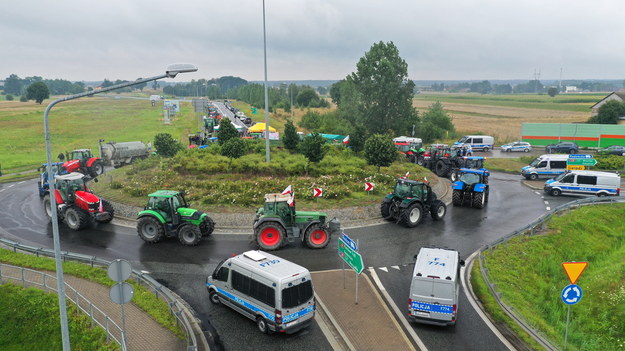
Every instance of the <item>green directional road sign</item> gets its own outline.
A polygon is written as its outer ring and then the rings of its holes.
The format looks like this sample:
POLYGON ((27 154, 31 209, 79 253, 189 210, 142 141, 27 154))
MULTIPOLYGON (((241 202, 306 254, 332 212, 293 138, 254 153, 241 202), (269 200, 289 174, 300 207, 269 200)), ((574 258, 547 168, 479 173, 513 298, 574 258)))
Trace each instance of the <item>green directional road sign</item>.
POLYGON ((359 253, 355 251, 339 237, 338 253, 341 258, 355 271, 359 274, 363 271, 364 267, 364 263, 363 262, 362 257, 359 253))
POLYGON ((570 157, 567 161, 567 165, 572 165, 589 166, 593 166, 597 164, 597 160, 593 158, 582 158, 572 159, 570 157))

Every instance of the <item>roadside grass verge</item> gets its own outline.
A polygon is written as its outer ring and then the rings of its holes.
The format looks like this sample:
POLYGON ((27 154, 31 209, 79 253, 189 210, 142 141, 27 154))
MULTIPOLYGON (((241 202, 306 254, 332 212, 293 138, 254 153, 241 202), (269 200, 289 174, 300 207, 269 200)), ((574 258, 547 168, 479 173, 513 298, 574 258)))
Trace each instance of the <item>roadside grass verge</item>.
MULTIPOLYGON (((44 292, 36 288, 23 288, 14 284, 8 283, 0 286, 0 345, 4 351, 37 350, 62 350, 62 345, 58 300, 56 294, 44 292)), ((70 342, 74 350, 112 351, 121 350, 121 347, 112 341, 106 342, 106 332, 100 327, 91 327, 91 319, 84 314, 79 312, 73 304, 68 304, 68 320, 70 335, 70 342)))
POLYGON ((625 233, 625 204, 585 206, 553 218, 544 234, 530 237, 520 236, 484 253, 490 276, 504 300, 532 324, 560 346, 564 341, 567 308, 560 298, 561 290, 570 283, 561 265, 564 261, 586 261, 590 263, 577 283, 583 290, 583 299, 571 308, 571 320, 569 328, 568 344, 569 350, 617 350, 625 347, 625 326, 622 322, 625 318, 625 233))
POLYGON ((520 174, 521 168, 528 165, 531 161, 536 158, 533 156, 524 156, 517 158, 487 158, 484 163, 485 168, 491 171, 497 171, 509 173, 516 173, 520 174))
MULTIPOLYGON (((160 324, 170 330, 178 337, 182 339, 186 333, 177 325, 175 317, 171 314, 170 310, 166 302, 157 298, 153 293, 143 286, 138 284, 132 279, 127 282, 132 285, 135 292, 132 302, 147 313, 160 324)), ((17 253, 4 249, 0 249, 0 262, 27 268, 44 271, 55 272, 55 260, 45 257, 37 257, 32 255, 17 253)), ((63 263, 63 273, 88 280, 109 287, 113 286, 116 282, 113 281, 108 277, 106 269, 69 261, 63 263)))
POLYGON ((324 209, 366 205, 379 203, 384 195, 393 189, 396 178, 410 172, 410 179, 422 179, 426 177, 433 182, 437 181, 430 171, 404 160, 396 161, 389 167, 382 167, 378 173, 377 167, 367 165, 364 159, 355 155, 349 150, 334 149, 318 164, 308 164, 304 156, 283 151, 272 151, 271 162, 266 163, 264 153, 252 153, 232 161, 218 154, 219 146, 215 145, 203 150, 184 150, 171 159, 151 157, 130 167, 122 168, 106 174, 92 188, 100 195, 113 201, 140 206, 145 205, 148 194, 160 189, 183 190, 187 192, 189 200, 199 209, 210 212, 253 211, 263 204, 265 193, 281 193, 288 185, 292 186, 298 206, 313 209, 324 209), (374 182, 375 189, 369 194, 364 191, 364 182, 374 182), (313 188, 323 188, 323 197, 318 199, 313 197, 313 188))

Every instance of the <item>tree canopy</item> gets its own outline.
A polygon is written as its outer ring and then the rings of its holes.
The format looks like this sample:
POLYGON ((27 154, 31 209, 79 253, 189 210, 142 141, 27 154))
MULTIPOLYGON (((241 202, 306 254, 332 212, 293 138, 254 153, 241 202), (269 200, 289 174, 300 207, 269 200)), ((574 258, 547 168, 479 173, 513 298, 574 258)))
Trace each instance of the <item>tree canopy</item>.
POLYGON ((299 136, 293 123, 290 119, 287 119, 287 123, 285 125, 283 141, 284 147, 289 150, 293 151, 297 150, 297 148, 299 141, 299 136))
POLYGON ((37 82, 28 86, 26 93, 26 98, 29 100, 35 100, 36 103, 40 104, 46 99, 50 96, 48 88, 45 83, 41 82, 37 82))
POLYGON ((179 151, 182 149, 182 145, 176 140, 168 133, 160 133, 155 135, 154 140, 154 145, 159 155, 166 157, 171 157, 175 155, 179 151))
POLYGON ((589 119, 588 123, 597 124, 617 124, 620 116, 625 116, 625 103, 614 100, 608 101, 599 108, 598 114, 594 116, 589 119))
POLYGON ((236 128, 232 123, 230 119, 226 117, 221 119, 219 124, 218 141, 222 145, 231 139, 239 137, 239 133, 236 128))
POLYGON ((313 133, 312 135, 306 136, 303 140, 299 145, 299 149, 302 154, 307 158, 309 162, 316 163, 321 161, 325 156, 327 152, 327 148, 325 147, 326 141, 324 138, 317 133, 313 133))
POLYGON ((378 166, 378 172, 380 171, 380 167, 384 166, 385 167, 391 165, 397 158, 397 150, 392 140, 388 135, 380 134, 374 134, 365 141, 364 149, 365 157, 369 165, 378 166))

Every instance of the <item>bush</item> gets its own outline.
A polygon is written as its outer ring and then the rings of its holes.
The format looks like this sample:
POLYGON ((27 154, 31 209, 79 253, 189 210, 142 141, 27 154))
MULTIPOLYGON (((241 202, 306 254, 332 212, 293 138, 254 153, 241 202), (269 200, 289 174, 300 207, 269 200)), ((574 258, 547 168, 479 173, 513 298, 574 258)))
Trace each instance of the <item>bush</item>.
POLYGON ((26 96, 25 95, 21 95, 20 98, 20 100, 18 101, 23 102, 28 102, 28 100, 26 96))
POLYGON ((616 155, 596 155, 595 158, 597 160, 597 164, 594 168, 602 170, 623 170, 625 167, 625 157, 616 155))
POLYGON ((182 145, 169 134, 167 133, 160 133, 154 136, 154 145, 159 155, 166 157, 171 157, 175 155, 179 150, 183 149, 182 145))
POLYGON ((9 94, 8 93, 5 97, 6 100, 9 101, 13 101, 14 99, 13 95, 9 94))

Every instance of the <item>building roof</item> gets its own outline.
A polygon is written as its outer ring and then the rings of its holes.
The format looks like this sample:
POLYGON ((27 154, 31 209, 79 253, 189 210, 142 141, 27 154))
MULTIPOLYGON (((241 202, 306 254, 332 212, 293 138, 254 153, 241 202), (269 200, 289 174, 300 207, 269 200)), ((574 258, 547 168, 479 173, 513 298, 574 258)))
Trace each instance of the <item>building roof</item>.
POLYGON ((613 92, 611 93, 598 102, 591 106, 591 109, 600 104, 611 96, 614 95, 618 96, 621 100, 621 101, 625 101, 625 92, 613 92))

